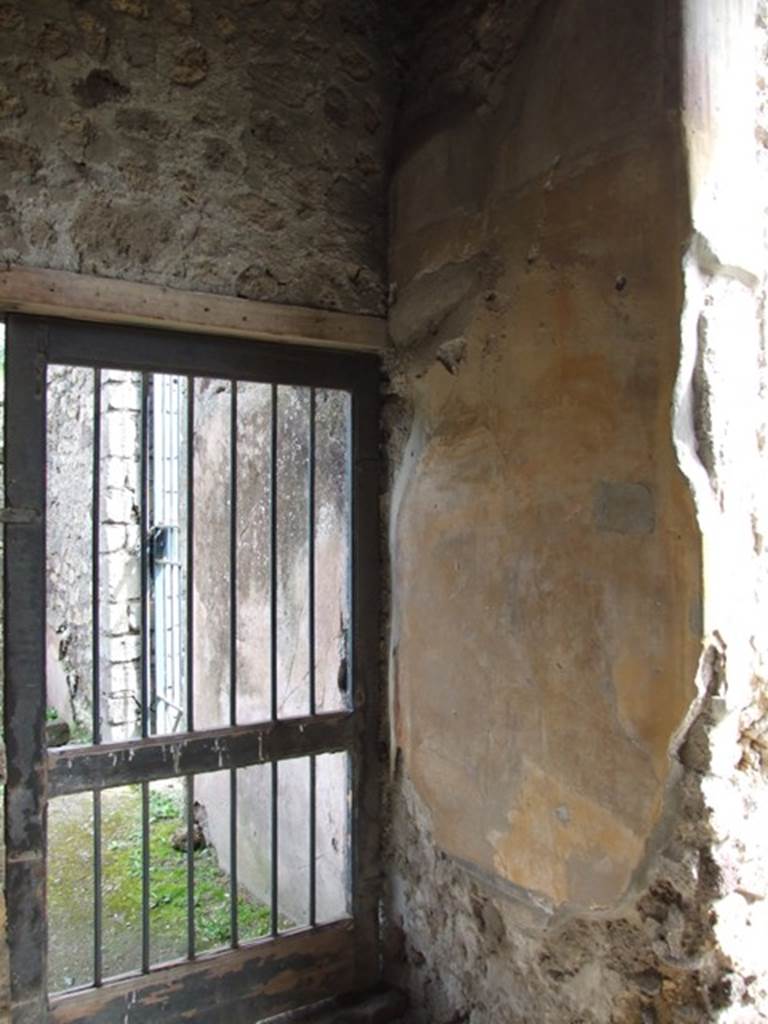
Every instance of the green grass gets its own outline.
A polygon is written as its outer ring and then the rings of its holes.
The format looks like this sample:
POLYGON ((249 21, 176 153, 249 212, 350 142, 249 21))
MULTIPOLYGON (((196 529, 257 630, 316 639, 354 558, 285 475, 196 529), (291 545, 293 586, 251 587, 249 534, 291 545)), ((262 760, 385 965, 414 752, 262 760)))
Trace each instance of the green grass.
MULTIPOLYGON (((92 907, 93 873, 90 794, 53 801, 49 821, 50 863, 49 873, 50 985, 52 992, 92 981, 92 907)), ((104 947, 104 971, 107 976, 138 970, 141 946, 142 859, 140 786, 104 792, 102 799, 102 844, 104 947)), ((187 855, 172 846, 173 835, 185 826, 185 802, 181 784, 150 789, 149 895, 151 963, 186 956, 187 914, 187 855)), ((214 850, 209 847, 194 852, 196 945, 199 952, 230 944, 230 889, 228 875, 219 868, 214 850)), ((269 933, 269 908, 253 900, 242 887, 238 895, 238 922, 241 937, 250 940, 269 933)))
MULTIPOLYGON (((178 791, 151 790, 149 805, 150 835, 150 906, 151 926, 157 936, 185 934, 187 909, 187 858, 185 852, 174 849, 172 839, 174 833, 185 827, 182 793, 178 791)), ((230 905, 229 878, 219 869, 213 849, 209 847, 194 853, 196 935, 201 949, 227 944, 230 939, 230 905)), ((108 900, 114 913, 123 914, 128 918, 140 913, 142 864, 141 831, 136 827, 123 837, 116 835, 108 844, 104 854, 104 872, 117 880, 108 900)), ((238 899, 238 920, 241 931, 249 936, 264 935, 269 929, 269 909, 255 903, 241 892, 238 899)))

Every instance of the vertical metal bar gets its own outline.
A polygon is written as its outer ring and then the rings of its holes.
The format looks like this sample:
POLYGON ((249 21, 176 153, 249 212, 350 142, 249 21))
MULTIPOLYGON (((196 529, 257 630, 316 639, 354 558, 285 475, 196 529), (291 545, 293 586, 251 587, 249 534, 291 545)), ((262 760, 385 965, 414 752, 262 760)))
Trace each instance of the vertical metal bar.
POLYGON ((141 633, 141 674, 140 715, 141 735, 144 739, 148 736, 149 719, 149 649, 150 639, 148 605, 148 543, 149 539, 148 518, 149 489, 148 484, 148 449, 150 436, 148 406, 149 375, 142 372, 140 402, 141 410, 140 433, 140 478, 139 482, 140 498, 140 603, 141 633))
MULTIPOLYGON (((309 713, 313 716, 316 712, 316 631, 315 550, 316 508, 316 391, 312 386, 309 390, 308 485, 308 647, 309 669, 309 713)), ((316 757, 311 755, 309 765, 309 924, 313 927, 316 923, 316 837, 317 833, 316 810, 316 757)))
POLYGON ((102 813, 101 790, 94 790, 92 795, 93 809, 93 859, 94 863, 93 892, 94 906, 93 959, 93 982, 95 987, 100 987, 102 983, 103 965, 102 937, 103 931, 102 884, 102 813))
POLYGON ((142 877, 141 908, 141 933, 142 939, 141 962, 142 973, 148 973, 150 966, 150 849, 149 842, 150 834, 149 805, 149 783, 145 781, 141 783, 142 843, 141 873, 142 877))
POLYGON ((271 388, 270 455, 270 663, 271 719, 276 720, 278 716, 277 618, 278 558, 278 533, 277 529, 278 497, 278 389, 274 383, 271 388))
POLYGON ((317 922, 317 887, 316 852, 317 844, 316 840, 317 830, 317 774, 316 755, 311 755, 309 761, 309 927, 314 927, 317 922))
MULTIPOLYGON (((278 390, 276 384, 271 385, 270 454, 270 667, 271 713, 272 720, 277 720, 278 712, 277 616, 278 559, 278 536, 277 525, 278 503, 278 390)), ((278 764, 271 762, 270 815, 271 875, 270 917, 271 932, 274 937, 278 932, 278 764)))
POLYGON ((278 825, 278 764, 275 760, 270 763, 271 773, 270 801, 271 805, 270 826, 271 854, 271 881, 270 904, 270 930, 272 935, 277 936, 279 929, 278 882, 278 852, 279 848, 278 825))
POLYGON ((5 827, 7 935, 10 960, 10 998, 12 1020, 46 1020, 47 1014, 45 990, 47 943, 45 884, 45 844, 46 838, 44 777, 45 745, 45 627, 46 373, 47 325, 11 315, 7 321, 5 423, 5 508, 27 510, 24 519, 4 525, 3 557, 5 702, 3 710, 7 765, 5 796, 5 827))
POLYGON ((187 956, 189 960, 194 960, 196 953, 195 913, 194 839, 195 826, 194 813, 194 776, 189 774, 186 778, 186 815, 187 837, 186 865, 187 873, 187 956))
MULTIPOLYGON (((230 450, 230 516, 229 529, 230 617, 230 725, 234 727, 237 723, 237 562, 237 520, 238 436, 237 432, 238 406, 237 381, 232 380, 231 387, 230 450)), ((230 936, 232 948, 237 947, 239 941, 238 930, 238 869, 237 846, 237 776, 235 768, 230 773, 230 919, 230 936)))
MULTIPOLYGON (((95 367, 93 374, 92 511, 91 557, 92 613, 92 742, 99 745, 102 741, 101 708, 100 635, 101 630, 100 557, 102 414, 102 383, 101 370, 95 367)), ((96 789, 93 793, 93 861, 94 865, 93 884, 93 978, 95 988, 102 984, 102 841, 101 793, 96 789)))
POLYGON ((229 837, 230 845, 230 943, 232 948, 236 948, 239 943, 238 898, 238 885, 237 828, 237 774, 236 769, 230 769, 230 833, 229 837))
POLYGON ((229 642, 230 674, 229 711, 230 725, 234 727, 237 723, 237 604, 238 566, 237 560, 238 550, 237 538, 238 492, 238 435, 237 431, 238 403, 237 381, 231 382, 230 449, 229 540, 229 627, 230 631, 229 642))
POLYGON ((101 426, 102 410, 102 388, 101 369, 95 368, 93 372, 93 417, 91 539, 92 661, 92 742, 99 745, 102 740, 101 713, 100 644, 100 507, 102 430, 101 426))
POLYGON ((316 478, 316 392, 313 386, 309 391, 308 480, 308 627, 309 671, 309 714, 313 716, 316 712, 316 624, 315 605, 316 599, 315 576, 316 478))
MULTIPOLYGON (((140 568, 141 590, 140 598, 141 618, 141 736, 146 739, 149 728, 149 646, 150 640, 148 606, 148 511, 149 491, 148 468, 148 451, 150 436, 148 407, 149 375, 142 372, 141 385, 140 475, 140 568)), ((142 847, 141 856, 142 869, 141 912, 141 934, 142 938, 141 961, 142 973, 148 973, 150 964, 150 934, 149 911, 150 894, 149 833, 149 783, 141 782, 142 847)))
MULTIPOLYGON (((191 733, 194 729, 194 515, 195 510, 194 495, 194 396, 195 378, 188 374, 187 379, 186 482, 187 495, 186 536, 186 650, 185 654, 186 676, 186 730, 191 733)), ((187 877, 187 931, 188 959, 194 959, 196 951, 195 918, 194 814, 194 777, 190 775, 187 779, 187 851, 186 855, 187 877)))
POLYGON ((186 628, 186 668, 185 691, 186 713, 186 732, 193 732, 195 728, 195 377, 186 377, 186 628))

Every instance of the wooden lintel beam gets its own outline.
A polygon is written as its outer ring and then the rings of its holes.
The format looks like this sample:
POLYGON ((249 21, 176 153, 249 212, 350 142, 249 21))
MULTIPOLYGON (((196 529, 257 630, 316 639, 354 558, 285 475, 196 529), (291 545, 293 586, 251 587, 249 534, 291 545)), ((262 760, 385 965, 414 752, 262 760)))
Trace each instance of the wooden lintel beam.
POLYGON ((48 752, 48 796, 55 797, 80 792, 232 768, 349 749, 354 739, 354 722, 351 713, 344 712, 310 717, 272 721, 244 726, 95 746, 54 748, 48 752))
POLYGON ((11 312, 95 322, 141 326, 282 342, 353 351, 380 353, 388 348, 386 319, 380 317, 269 303, 222 295, 180 290, 168 287, 85 275, 64 271, 11 266, 0 270, 0 312, 11 312))

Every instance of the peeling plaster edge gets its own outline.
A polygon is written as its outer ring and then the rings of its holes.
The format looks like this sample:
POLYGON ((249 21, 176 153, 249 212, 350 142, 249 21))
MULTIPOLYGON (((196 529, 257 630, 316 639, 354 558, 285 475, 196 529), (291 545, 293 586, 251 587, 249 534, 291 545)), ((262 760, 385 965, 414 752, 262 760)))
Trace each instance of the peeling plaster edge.
POLYGON ((684 296, 681 315, 679 367, 673 393, 671 413, 672 439, 678 466, 688 484, 693 499, 701 540, 719 516, 717 505, 711 486, 709 474, 699 455, 699 444, 694 423, 695 393, 694 380, 700 345, 699 330, 699 317, 704 306, 707 285, 718 272, 720 265, 706 240, 695 231, 683 256, 682 267, 684 296))
POLYGON ((397 716, 399 679, 398 656, 400 616, 394 595, 398 592, 397 579, 398 575, 397 542, 401 510, 416 467, 427 443, 426 431, 420 417, 413 415, 409 433, 391 487, 388 512, 387 543, 390 572, 390 583, 386 669, 389 684, 387 688, 387 717, 389 732, 389 782, 393 781, 396 773, 398 751, 397 734, 398 725, 397 716))

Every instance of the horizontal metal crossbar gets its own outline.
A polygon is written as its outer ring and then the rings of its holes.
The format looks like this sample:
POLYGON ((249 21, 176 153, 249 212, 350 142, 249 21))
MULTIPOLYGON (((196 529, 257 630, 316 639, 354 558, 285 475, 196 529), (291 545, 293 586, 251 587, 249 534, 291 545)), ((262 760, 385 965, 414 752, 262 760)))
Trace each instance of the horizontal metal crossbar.
POLYGON ((343 751, 351 748, 354 738, 354 719, 350 712, 277 720, 243 726, 94 746, 56 748, 48 752, 48 797, 55 797, 86 791, 227 769, 233 769, 298 757, 343 751))
MULTIPOLYGON (((229 338, 213 338, 203 335, 178 337, 166 332, 125 327, 111 329, 108 346, 104 340, 104 329, 99 325, 71 322, 57 323, 44 342, 48 363, 100 367, 107 369, 127 369, 151 373, 180 374, 223 379, 349 390, 378 378, 379 362, 377 357, 358 353, 332 352, 298 346, 263 343, 256 349, 251 342, 229 338)), ((40 326, 44 330, 47 322, 41 321, 40 326)))

